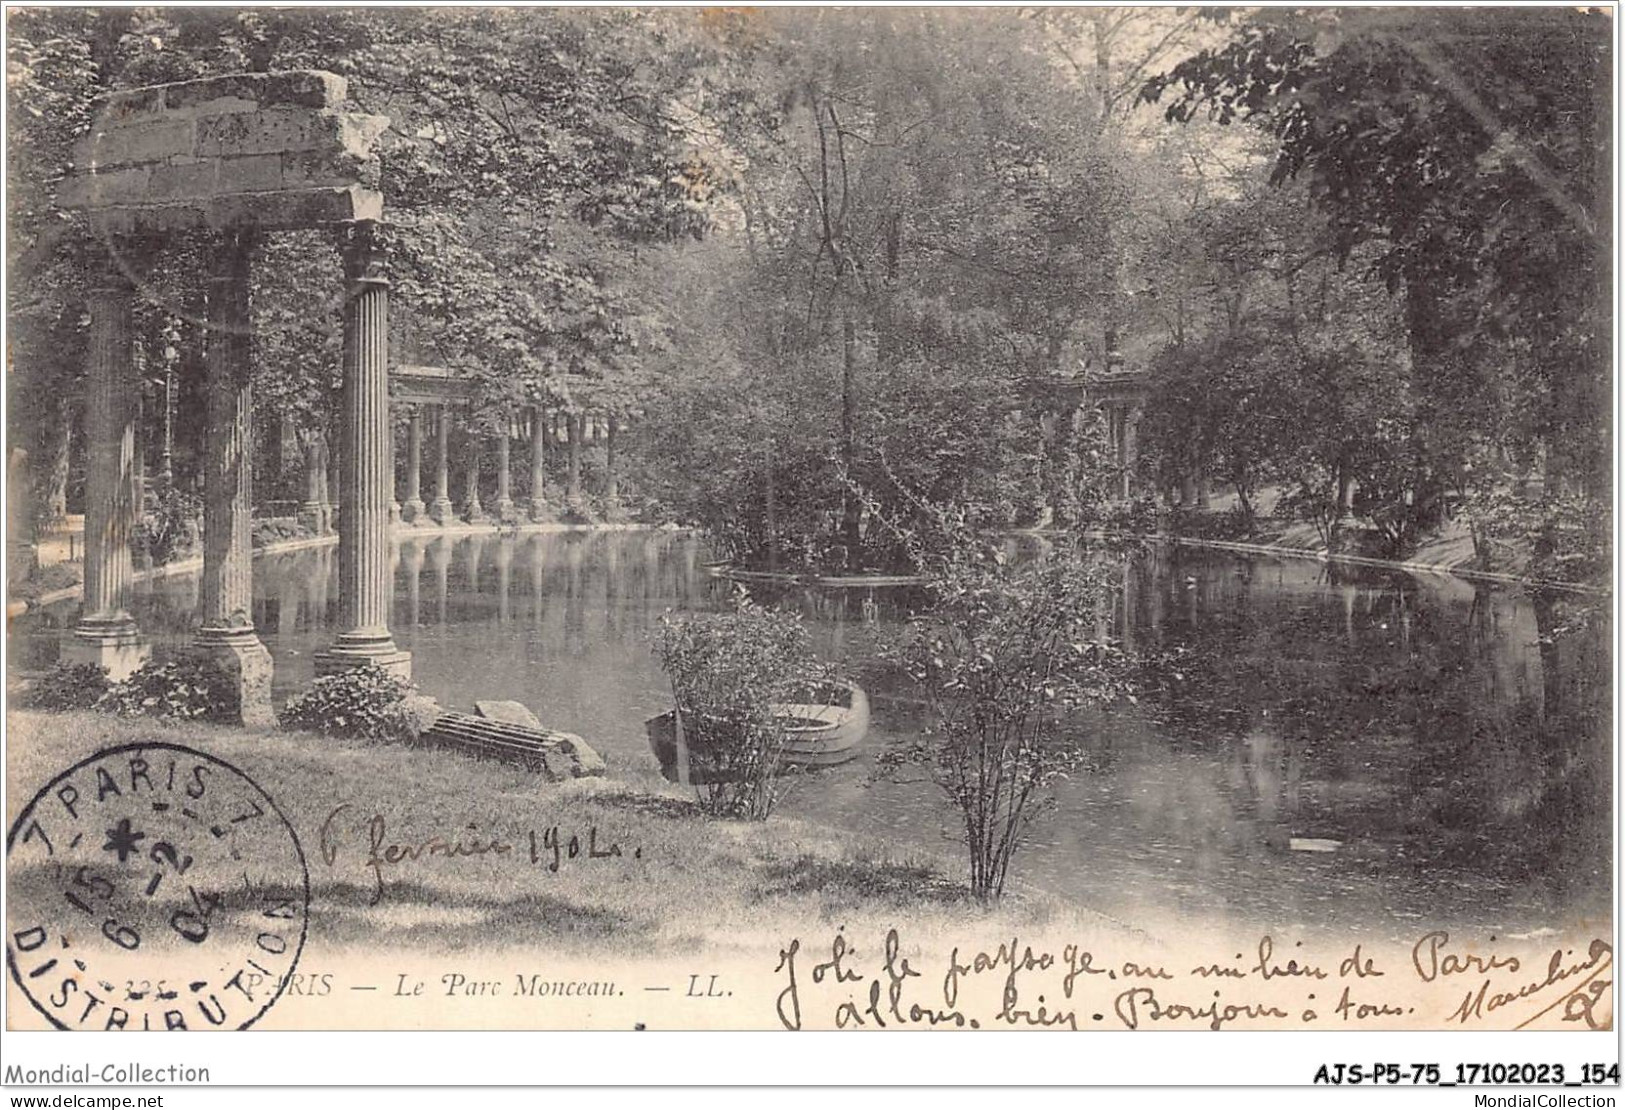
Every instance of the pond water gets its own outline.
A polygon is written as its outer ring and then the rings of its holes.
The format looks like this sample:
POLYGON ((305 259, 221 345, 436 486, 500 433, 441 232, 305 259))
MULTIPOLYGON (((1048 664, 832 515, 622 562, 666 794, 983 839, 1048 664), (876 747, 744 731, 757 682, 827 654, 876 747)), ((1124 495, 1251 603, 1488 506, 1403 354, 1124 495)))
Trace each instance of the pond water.
MULTIPOLYGON (((1111 633, 1136 647, 1196 649, 1142 697, 1083 717, 1091 765, 1065 782, 1015 863, 1013 885, 1051 891, 1125 922, 1153 929, 1199 923, 1311 933, 1335 925, 1401 941, 1440 921, 1513 933, 1610 915, 1612 774, 1609 633, 1594 627, 1542 642, 1563 611, 1520 591, 1384 572, 1351 578, 1319 563, 1150 547, 1123 557, 1111 633), (1332 851, 1301 851, 1304 840, 1337 842, 1332 851)), ((653 768, 642 721, 669 708, 669 690, 648 645, 661 611, 725 606, 732 586, 707 578, 701 540, 671 531, 407 536, 398 548, 393 629, 422 691, 458 708, 483 698, 522 700, 549 726, 585 735, 614 768, 653 768)), ((919 599, 911 590, 791 591, 775 600, 804 609, 827 653, 847 656, 874 700, 874 725, 856 761, 796 780, 782 811, 883 840, 892 856, 959 867, 955 820, 939 790, 917 771, 882 777, 875 755, 921 726, 919 703, 867 660, 875 637, 895 628, 919 599)), ((313 653, 328 642, 336 609, 336 551, 330 546, 262 558, 256 565, 255 620, 276 660, 278 700, 310 679, 313 653)), ((137 617, 156 642, 184 643, 196 621, 197 577, 177 574, 138 585, 137 617)), ((70 603, 14 629, 13 648, 40 662, 76 614, 70 603)))

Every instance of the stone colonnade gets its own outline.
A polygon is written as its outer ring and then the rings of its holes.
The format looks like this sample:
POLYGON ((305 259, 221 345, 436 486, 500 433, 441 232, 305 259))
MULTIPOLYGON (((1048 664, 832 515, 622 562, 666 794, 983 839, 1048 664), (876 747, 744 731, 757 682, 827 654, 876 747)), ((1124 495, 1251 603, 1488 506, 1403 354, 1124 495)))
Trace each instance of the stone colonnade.
MULTIPOLYGON (((342 434, 337 450, 341 627, 332 647, 317 656, 320 671, 374 663, 405 676, 411 663, 390 636, 392 459, 388 403, 388 285, 374 235, 384 207, 377 185, 377 144, 388 118, 350 111, 345 78, 320 70, 233 74, 103 93, 94 100, 91 127, 75 141, 71 170, 57 187, 58 206, 83 213, 101 255, 87 274, 90 347, 87 370, 85 584, 82 614, 62 652, 68 661, 103 666, 114 680, 127 677, 149 654, 131 610, 132 538, 141 506, 136 434, 139 400, 132 319, 135 293, 164 243, 179 233, 206 235, 212 255, 206 286, 206 408, 203 447, 204 551, 196 648, 235 677, 244 723, 269 723, 271 660, 253 625, 252 585, 253 421, 249 300, 253 245, 260 234, 302 229, 336 232, 344 259, 342 434)), ((304 508, 320 528, 330 523, 326 447, 313 444, 304 508)), ((158 471, 170 471, 174 377, 166 368, 164 453, 158 471)))
MULTIPOLYGON (((194 645, 236 677, 244 724, 270 723, 271 660, 252 623, 252 396, 249 378, 248 298, 252 231, 216 232, 208 292, 208 387, 204 487, 204 563, 200 590, 202 614, 194 645)), ((410 655, 396 648, 388 626, 392 589, 390 519, 393 470, 388 401, 387 322, 388 286, 370 222, 357 222, 341 231, 347 280, 338 482, 341 627, 331 647, 316 656, 318 674, 372 663, 404 677, 410 673, 410 655)), ((62 652, 65 660, 103 666, 115 680, 127 677, 150 653, 130 609, 133 572, 130 541, 139 511, 134 499, 135 357, 130 325, 137 267, 146 255, 142 243, 118 242, 98 266, 88 298, 91 340, 88 366, 85 590, 81 616, 62 652)), ((326 446, 317 441, 307 449, 307 498, 302 510, 320 527, 329 523, 326 446)))
POLYGON ((615 418, 596 414, 574 414, 561 421, 538 406, 530 406, 506 427, 494 433, 471 428, 459 458, 452 448, 451 430, 459 403, 449 400, 415 400, 401 403, 405 409, 406 431, 401 473, 395 483, 402 492, 398 516, 403 525, 442 526, 457 522, 502 524, 526 520, 537 522, 552 520, 553 507, 549 505, 546 466, 548 443, 568 444, 575 436, 586 442, 604 443, 610 452, 603 496, 612 500, 618 495, 613 451, 621 425, 615 418), (496 481, 489 509, 483 500, 480 476, 485 449, 495 451, 496 481), (513 496, 513 467, 528 458, 529 497, 522 505, 513 496), (424 501, 424 465, 430 466, 431 499, 424 501), (527 447, 516 461, 512 446, 517 438, 527 447))
POLYGON ((1143 414, 1143 405, 1137 401, 1125 401, 1109 400, 1102 405, 1106 416, 1108 445, 1111 457, 1122 472, 1120 496, 1127 499, 1133 496, 1136 486, 1134 471, 1138 457, 1138 427, 1143 414))
MULTIPOLYGON (((1139 487, 1134 473, 1139 453, 1139 426, 1143 416, 1144 404, 1138 397, 1108 397, 1101 402, 1105 416, 1108 450, 1112 459, 1122 473, 1119 495, 1126 500, 1134 496, 1139 487)), ((1207 475, 1199 468, 1185 475, 1178 488, 1171 491, 1173 501, 1187 508, 1208 510, 1210 502, 1210 485, 1207 475)))

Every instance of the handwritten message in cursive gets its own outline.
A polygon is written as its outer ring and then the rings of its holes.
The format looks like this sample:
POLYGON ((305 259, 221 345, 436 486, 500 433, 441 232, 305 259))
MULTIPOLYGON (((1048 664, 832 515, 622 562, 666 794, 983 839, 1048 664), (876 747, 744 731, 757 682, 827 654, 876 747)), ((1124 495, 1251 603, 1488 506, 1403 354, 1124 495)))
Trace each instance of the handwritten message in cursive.
POLYGON ((796 937, 780 947, 776 965, 775 1016, 784 1028, 1045 1028, 1078 1029, 1375 1028, 1426 1025, 1437 1028, 1517 1029, 1540 1023, 1584 1029, 1612 1028, 1612 946, 1603 938, 1542 949, 1489 937, 1456 939, 1444 930, 1428 931, 1406 950, 1372 951, 1360 942, 1338 952, 1319 953, 1265 934, 1243 951, 1227 950, 1222 958, 1153 962, 1139 954, 1079 946, 1029 944, 1016 937, 991 946, 953 945, 942 955, 911 949, 895 927, 872 944, 856 943, 841 930, 813 946, 796 937))

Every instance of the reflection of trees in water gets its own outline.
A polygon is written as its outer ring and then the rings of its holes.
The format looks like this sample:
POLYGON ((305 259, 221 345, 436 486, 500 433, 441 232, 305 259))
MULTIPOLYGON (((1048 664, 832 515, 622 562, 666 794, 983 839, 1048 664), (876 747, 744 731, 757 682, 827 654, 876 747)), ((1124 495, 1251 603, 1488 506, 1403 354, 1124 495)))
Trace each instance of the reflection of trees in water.
MULTIPOLYGON (((1151 704, 1171 750, 1228 748, 1240 804, 1268 826, 1285 816, 1303 820, 1303 807, 1351 835, 1374 833, 1401 841, 1405 863, 1417 869, 1461 864, 1517 882, 1535 877, 1560 886, 1607 858, 1609 695, 1606 642, 1592 631, 1550 644, 1540 639, 1564 601, 1481 587, 1464 602, 1428 597, 1414 583, 1328 573, 1321 588, 1300 580, 1263 596, 1252 592, 1252 573, 1229 574, 1222 563, 1183 574, 1142 566, 1135 581, 1167 603, 1182 591, 1187 601, 1147 637, 1161 647, 1189 649, 1148 672, 1151 704)), ((1125 605, 1125 620, 1145 608, 1125 605)))

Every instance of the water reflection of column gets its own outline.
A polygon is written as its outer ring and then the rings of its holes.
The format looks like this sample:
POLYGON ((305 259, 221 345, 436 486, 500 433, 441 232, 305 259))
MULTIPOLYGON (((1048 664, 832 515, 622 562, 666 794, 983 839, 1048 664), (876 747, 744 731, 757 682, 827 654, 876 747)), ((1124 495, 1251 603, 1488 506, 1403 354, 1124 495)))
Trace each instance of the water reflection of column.
POLYGON ((1398 609, 1398 618, 1400 637, 1400 645, 1403 651, 1408 654, 1411 648, 1412 636, 1412 611, 1416 596, 1413 591, 1402 590, 1400 595, 1398 609))
POLYGON ((831 591, 830 600, 836 604, 830 605, 831 651, 834 658, 839 659, 844 657, 846 649, 848 616, 850 610, 851 592, 847 590, 831 591))
POLYGON ((620 615, 621 557, 619 537, 613 535, 603 537, 605 577, 605 627, 607 639, 618 641, 622 632, 620 615))
POLYGON ((420 581, 426 558, 426 547, 422 541, 415 539, 410 542, 407 553, 407 599, 409 614, 409 624, 414 630, 421 624, 420 607, 420 581))
POLYGON ((567 582, 565 624, 566 642, 573 652, 578 652, 582 648, 585 620, 585 609, 582 594, 582 576, 583 546, 573 535, 566 551, 567 582))
POLYGON ((436 619, 439 626, 444 627, 447 622, 449 583, 449 569, 451 561, 451 540, 443 536, 435 539, 431 547, 431 560, 436 574, 436 619))
POLYGON ((676 583, 675 595, 681 602, 689 602, 694 596, 696 591, 697 569, 697 545, 691 541, 684 544, 681 560, 678 564, 681 568, 681 573, 676 583))
POLYGON ((346 233, 343 255, 347 287, 343 318, 342 447, 342 499, 339 512, 340 626, 331 646, 316 656, 318 673, 334 673, 360 666, 377 666, 403 678, 410 676, 411 656, 397 648, 388 629, 393 585, 387 560, 396 547, 389 528, 389 512, 393 497, 393 442, 389 404, 388 353, 388 283, 371 224, 359 224, 346 233))
POLYGON ((511 620, 509 599, 514 540, 505 538, 499 538, 495 554, 498 582, 498 618, 500 623, 506 624, 511 620))
POLYGON ((1137 465, 1138 443, 1138 428, 1142 415, 1141 406, 1132 403, 1123 415, 1122 435, 1123 495, 1125 499, 1133 497, 1135 490, 1135 472, 1137 465))
POLYGON ((479 605, 481 601, 481 592, 479 580, 484 548, 487 538, 485 533, 476 533, 467 537, 462 543, 464 572, 468 583, 467 589, 474 600, 474 604, 479 605))
POLYGON ((550 537, 542 535, 534 535, 529 538, 529 561, 532 597, 532 621, 538 627, 542 626, 546 612, 546 550, 550 537))
POLYGON ((1254 727, 1242 736, 1236 749, 1243 762, 1243 774, 1252 795, 1254 813, 1267 842, 1277 843, 1290 834, 1282 825, 1281 803, 1283 790, 1281 770, 1281 741, 1279 735, 1267 727, 1254 727))
MULTIPOLYGON (((402 559, 400 544, 392 544, 389 552, 388 573, 391 589, 391 609, 393 609, 394 593, 394 586, 398 577, 402 559)), ((393 611, 389 617, 393 620, 393 611)))
POLYGON ((332 573, 334 549, 329 546, 317 549, 315 554, 316 570, 310 577, 310 605, 311 609, 310 624, 311 629, 324 629, 329 626, 329 586, 332 573))
POLYGON ((1129 557, 1125 556, 1122 563, 1121 576, 1121 589, 1123 601, 1123 612, 1120 636, 1122 647, 1126 650, 1132 650, 1134 646, 1135 601, 1134 580, 1132 561, 1129 557))

